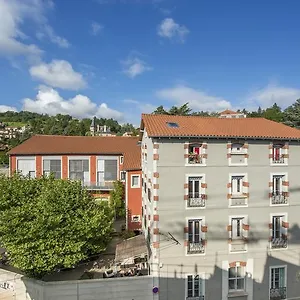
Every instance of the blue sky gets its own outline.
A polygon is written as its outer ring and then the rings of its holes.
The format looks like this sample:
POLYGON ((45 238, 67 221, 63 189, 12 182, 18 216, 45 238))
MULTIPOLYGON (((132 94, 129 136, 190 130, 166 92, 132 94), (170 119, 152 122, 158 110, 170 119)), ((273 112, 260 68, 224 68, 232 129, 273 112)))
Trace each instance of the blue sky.
POLYGON ((300 97, 300 44, 299 1, 259 0, 246 1, 234 0, 227 1, 219 0, 65 0, 0 0, 0 15, 5 17, 1 19, 0 34, 0 75, 1 97, 0 110, 28 110, 48 114, 67 113, 80 118, 96 115, 100 117, 113 117, 122 122, 132 122, 138 125, 141 112, 150 112, 161 104, 167 107, 188 102, 194 110, 220 111, 226 108, 243 108, 256 109, 259 105, 266 108, 276 101, 283 109, 300 97))

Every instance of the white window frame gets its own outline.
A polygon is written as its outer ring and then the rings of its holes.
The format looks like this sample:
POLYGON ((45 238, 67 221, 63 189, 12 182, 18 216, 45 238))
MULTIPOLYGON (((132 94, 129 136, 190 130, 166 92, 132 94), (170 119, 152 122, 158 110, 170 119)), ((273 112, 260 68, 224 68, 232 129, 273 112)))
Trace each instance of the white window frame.
MULTIPOLYGON (((201 173, 193 173, 189 174, 186 174, 185 179, 185 181, 188 185, 185 192, 186 195, 189 195, 189 178, 194 177, 199 177, 201 178, 200 182, 200 186, 199 193, 200 195, 205 194, 206 194, 206 189, 201 187, 201 184, 205 184, 206 182, 206 178, 205 174, 201 173)), ((206 208, 206 204, 204 207, 199 207, 197 206, 193 207, 189 207, 188 204, 188 199, 186 202, 186 209, 204 209, 206 208)))
POLYGON ((88 160, 89 162, 89 173, 88 180, 83 182, 83 183, 86 182, 90 182, 91 174, 91 161, 90 156, 69 156, 67 157, 68 159, 67 173, 68 177, 66 178, 70 179, 70 175, 69 177, 70 171, 70 160, 88 160))
POLYGON ((126 180, 126 171, 122 170, 121 172, 120 170, 120 181, 125 182, 126 180), (124 179, 122 179, 122 174, 125 174, 124 179))
POLYGON ((246 154, 247 153, 246 151, 247 149, 243 147, 245 145, 245 141, 244 143, 240 142, 231 142, 231 154, 236 155, 246 154), (241 147, 235 147, 233 146, 237 146, 238 145, 241 147), (239 150, 233 150, 236 149, 239 148, 239 150))
POLYGON ((288 149, 284 149, 283 147, 285 146, 286 142, 284 141, 280 142, 281 141, 277 142, 276 141, 269 144, 271 145, 269 153, 270 155, 271 153, 272 157, 268 160, 270 160, 270 166, 287 166, 288 164, 288 158, 284 158, 284 162, 282 163, 274 163, 273 160, 273 151, 274 146, 278 145, 282 145, 282 147, 280 149, 280 155, 287 154, 288 154, 288 149))
MULTIPOLYGON (((204 226, 206 226, 205 217, 203 216, 192 216, 186 218, 186 226, 189 227, 189 221, 199 220, 200 221, 199 228, 199 240, 201 244, 201 240, 206 240, 206 233, 201 231, 201 227, 204 226)), ((204 249, 205 249, 203 253, 188 253, 188 247, 185 247, 185 256, 204 256, 206 253, 206 249, 207 247, 205 245, 204 249)), ((189 233, 188 229, 186 234, 185 232, 185 240, 189 241, 189 233)))
POLYGON ((63 171, 62 160, 62 156, 43 156, 42 159, 42 173, 44 176, 44 161, 47 160, 60 160, 61 164, 61 177, 60 179, 64 178, 63 177, 63 171))
POLYGON ((248 174, 246 173, 230 173, 229 176, 229 182, 231 185, 232 186, 228 188, 228 194, 231 194, 231 199, 229 199, 229 203, 228 207, 232 208, 241 207, 248 207, 248 197, 244 194, 246 194, 249 192, 249 188, 243 186, 243 182, 249 182, 248 179, 248 174), (233 177, 243 177, 242 180, 241 184, 242 192, 241 192, 238 194, 234 194, 233 191, 233 177), (232 205, 233 199, 245 199, 245 205, 232 205))
MULTIPOLYGON (((96 181, 98 184, 98 172, 102 172, 98 170, 98 160, 116 160, 117 162, 117 178, 120 171, 118 160, 118 156, 97 156, 96 159, 96 181)), ((105 178, 105 168, 104 170, 104 176, 105 178)), ((112 180, 106 180, 108 182, 109 182, 112 180)), ((106 181, 105 180, 104 178, 104 182, 106 181)), ((113 181, 114 181, 113 179, 112 182, 113 181)), ((118 178, 117 179, 118 181, 118 178)))
MULTIPOLYGON (((18 168, 18 161, 21 160, 34 160, 35 167, 34 174, 35 174, 34 177, 28 176, 31 178, 35 178, 37 177, 36 170, 36 156, 19 156, 17 157, 16 158, 16 171, 19 172, 20 172, 18 168)), ((23 176, 27 176, 31 173, 30 172, 34 172, 33 171, 29 171, 29 173, 26 175, 24 175, 21 173, 23 176)))
MULTIPOLYGON (((283 186, 282 182, 284 181, 288 181, 288 173, 286 172, 272 172, 274 173, 270 173, 270 182, 272 182, 272 186, 268 187, 270 188, 270 193, 273 193, 274 189, 274 183, 273 179, 275 176, 282 177, 280 190, 281 194, 283 192, 288 192, 288 186, 283 186)), ((286 202, 288 203, 278 204, 273 204, 272 201, 272 196, 270 199, 270 206, 289 206, 289 201, 286 202)))
POLYGON ((133 223, 137 223, 141 221, 141 216, 139 215, 132 215, 131 218, 131 222, 133 223), (137 219, 139 220, 134 220, 135 217, 139 218, 137 219))
POLYGON ((201 296, 205 296, 205 285, 206 277, 204 273, 199 273, 201 274, 186 274, 185 277, 185 294, 186 300, 188 297, 191 298, 196 298, 201 296), (192 296, 188 296, 188 279, 189 276, 193 276, 193 296, 192 296), (199 294, 198 296, 194 296, 194 291, 195 279, 194 281, 195 276, 199 276, 199 281, 201 281, 201 283, 199 283, 199 294))
MULTIPOLYGON (((203 145, 207 145, 207 142, 203 140, 204 141, 194 142, 187 141, 184 145, 188 145, 187 146, 184 153, 189 155, 190 152, 189 151, 190 146, 197 145, 199 145, 199 155, 204 155, 207 153, 207 149, 203 147, 203 145)), ((185 158, 185 166, 197 167, 198 166, 206 166, 207 162, 207 159, 203 157, 202 158, 202 163, 189 163, 189 157, 185 158)))
MULTIPOLYGON (((243 228, 243 224, 248 225, 249 225, 249 220, 248 215, 232 215, 230 216, 229 217, 229 223, 231 227, 231 231, 229 233, 229 238, 234 241, 243 240, 243 238, 248 238, 248 230, 244 230, 243 228), (233 238, 233 231, 232 220, 235 219, 242 219, 241 228, 241 237, 240 239, 236 238, 233 238)), ((229 243, 229 252, 232 253, 244 253, 248 251, 248 243, 246 242, 244 242, 245 250, 241 251, 232 251, 232 245, 233 244, 229 243)))
POLYGON ((248 164, 248 158, 244 155, 248 154, 248 148, 243 148, 241 147, 240 151, 233 151, 233 145, 239 145, 243 146, 248 142, 244 141, 240 141, 242 142, 236 141, 228 141, 228 145, 229 143, 231 146, 231 147, 227 149, 227 154, 229 154, 228 163, 229 166, 247 166, 248 164), (238 163, 233 163, 231 157, 234 156, 244 156, 244 160, 244 162, 238 163))
POLYGON ((141 182, 140 174, 131 174, 131 185, 130 183, 131 188, 140 188, 141 182), (138 185, 134 186, 133 183, 133 177, 138 177, 138 185))
POLYGON ((247 270, 246 266, 240 266, 236 265, 234 268, 236 269, 236 274, 237 272, 237 268, 241 267, 244 275, 241 277, 236 276, 234 277, 229 277, 230 271, 229 273, 230 265, 228 268, 228 290, 230 294, 232 294, 240 292, 246 292, 247 287, 246 286, 246 268, 247 270), (236 289, 238 288, 233 289, 229 289, 229 281, 231 280, 235 280, 235 286, 236 284, 238 279, 243 279, 244 281, 244 288, 242 289, 236 289))
MULTIPOLYGON (((270 214, 270 224, 273 224, 273 217, 282 217, 282 221, 287 222, 288 222, 288 213, 284 212, 277 212, 279 213, 274 213, 270 214)), ((270 247, 269 247, 271 251, 280 251, 287 250, 289 245, 288 240, 287 243, 287 247, 277 248, 272 248, 272 241, 270 241, 270 247)), ((288 234, 288 230, 287 228, 283 228, 282 223, 281 221, 280 228, 280 232, 281 236, 283 234, 287 235, 288 234)), ((269 236, 272 237, 273 237, 273 225, 272 228, 269 229, 269 236)))
MULTIPOLYGON (((284 286, 286 289, 286 296, 287 294, 287 265, 278 265, 274 266, 270 266, 269 269, 269 300, 270 298, 270 291, 273 287, 272 286, 272 270, 275 269, 283 268, 285 271, 285 279, 284 277, 285 284, 284 282, 285 286, 284 286)), ((287 296, 286 299, 288 298, 287 296)))

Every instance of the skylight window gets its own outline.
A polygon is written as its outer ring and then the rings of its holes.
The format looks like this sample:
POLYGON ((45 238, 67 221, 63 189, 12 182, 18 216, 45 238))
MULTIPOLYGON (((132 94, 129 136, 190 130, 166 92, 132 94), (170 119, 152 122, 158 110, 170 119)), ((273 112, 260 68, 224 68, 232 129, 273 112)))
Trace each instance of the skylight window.
POLYGON ((167 122, 168 127, 173 128, 178 128, 179 126, 177 123, 173 122, 167 122))

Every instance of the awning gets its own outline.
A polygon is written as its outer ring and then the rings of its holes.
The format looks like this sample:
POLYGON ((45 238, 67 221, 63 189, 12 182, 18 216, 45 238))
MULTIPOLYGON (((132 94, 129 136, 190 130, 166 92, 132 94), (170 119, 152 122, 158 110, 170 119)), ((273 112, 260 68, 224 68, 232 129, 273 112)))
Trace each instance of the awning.
POLYGON ((139 235, 132 238, 130 238, 118 244, 117 244, 116 248, 115 261, 117 263, 124 262, 124 261, 140 257, 145 257, 147 254, 147 250, 146 243, 144 235, 139 235))

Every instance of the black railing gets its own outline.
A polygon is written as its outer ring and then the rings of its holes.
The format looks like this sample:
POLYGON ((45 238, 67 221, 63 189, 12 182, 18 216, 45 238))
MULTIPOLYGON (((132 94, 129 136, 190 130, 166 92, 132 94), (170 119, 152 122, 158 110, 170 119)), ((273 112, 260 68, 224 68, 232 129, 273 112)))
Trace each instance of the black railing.
POLYGON ((277 157, 273 157, 272 161, 274 164, 278 164, 276 163, 280 164, 284 163, 284 157, 285 156, 281 155, 277 157))
POLYGON ((286 287, 281 287, 279 288, 271 288, 270 291, 270 300, 279 300, 286 299, 286 287))
POLYGON ((188 157, 188 163, 191 164, 203 164, 203 156, 199 154, 196 154, 190 153, 188 157))
POLYGON ((288 198, 287 199, 286 193, 282 192, 273 192, 272 195, 272 204, 287 204, 288 198))
POLYGON ((272 238, 271 242, 271 246, 273 249, 280 248, 287 248, 287 238, 280 237, 282 238, 272 238))
POLYGON ((108 181, 106 182, 84 182, 83 185, 89 190, 113 190, 114 186, 114 183, 112 182, 108 182, 108 181))

